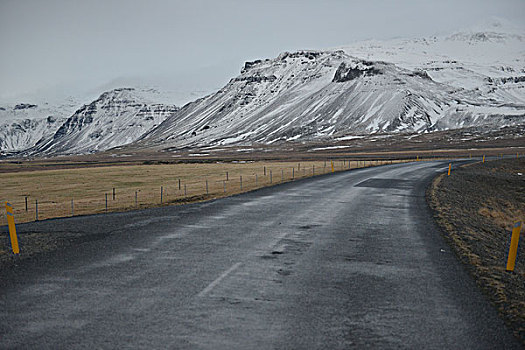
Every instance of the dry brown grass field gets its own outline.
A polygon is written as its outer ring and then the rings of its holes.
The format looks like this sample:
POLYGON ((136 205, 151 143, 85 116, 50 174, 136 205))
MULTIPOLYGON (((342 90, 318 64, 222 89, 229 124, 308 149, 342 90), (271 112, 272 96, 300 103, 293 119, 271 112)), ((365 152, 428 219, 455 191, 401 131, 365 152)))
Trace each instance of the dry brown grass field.
MULTIPOLYGON (((0 163, 0 180, 2 184, 0 191, 0 200, 9 202, 13 205, 16 223, 34 221, 38 215, 38 220, 75 215, 86 215, 106 212, 106 195, 108 212, 123 211, 156 206, 187 203, 232 195, 262 187, 320 174, 331 172, 331 160, 325 161, 303 161, 297 162, 283 161, 229 162, 134 165, 116 165, 100 167, 84 167, 61 169, 21 171, 11 172, 12 164, 5 164, 5 173, 0 163)), ((359 167, 379 165, 392 162, 387 160, 376 161, 366 160, 357 161, 335 160, 334 171, 341 171, 359 167)), ((6 215, 0 215, 0 225, 6 225, 6 215)))

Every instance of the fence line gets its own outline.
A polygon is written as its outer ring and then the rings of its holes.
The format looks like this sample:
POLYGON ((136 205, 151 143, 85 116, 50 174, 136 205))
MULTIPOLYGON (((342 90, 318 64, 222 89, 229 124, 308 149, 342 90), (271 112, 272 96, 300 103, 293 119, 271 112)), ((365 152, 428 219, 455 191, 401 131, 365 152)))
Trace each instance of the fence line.
MULTIPOLYGON (((270 185, 323 174, 332 173, 326 161, 306 161, 293 165, 279 164, 262 167, 259 171, 245 171, 241 168, 226 171, 219 174, 207 174, 200 177, 191 177, 183 179, 175 174, 172 181, 165 181, 160 187, 150 186, 121 188, 114 186, 105 189, 101 188, 98 196, 73 197, 69 195, 67 200, 54 199, 49 196, 44 196, 36 198, 32 201, 30 196, 22 195, 17 198, 4 198, 12 203, 15 213, 15 219, 17 223, 53 218, 124 211, 163 205, 184 203, 202 200, 243 192, 270 185), (274 171, 280 172, 280 181, 274 181, 273 175, 274 171), (238 182, 236 186, 231 179, 231 175, 237 175, 238 182)), ((377 165, 414 161, 414 159, 406 160, 341 160, 334 161, 334 167, 336 171, 340 171, 377 165)), ((0 215, 0 226, 7 223, 5 215, 0 215)))

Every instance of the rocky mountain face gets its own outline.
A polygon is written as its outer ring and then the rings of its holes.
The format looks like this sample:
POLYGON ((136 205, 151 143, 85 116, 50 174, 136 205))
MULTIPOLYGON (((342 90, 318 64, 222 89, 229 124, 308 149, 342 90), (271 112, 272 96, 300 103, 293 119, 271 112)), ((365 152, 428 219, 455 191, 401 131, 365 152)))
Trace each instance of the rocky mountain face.
POLYGON ((161 123, 165 118, 178 110, 177 106, 156 102, 166 98, 161 93, 152 89, 121 88, 112 90, 104 93, 98 98, 90 103, 79 108, 77 102, 72 100, 65 104, 59 106, 39 105, 27 103, 0 107, 0 151, 4 154, 34 155, 57 154, 79 154, 96 152, 123 145, 134 141, 161 123))
POLYGON ((175 106, 156 103, 151 101, 149 92, 130 88, 122 88, 105 92, 97 99, 89 104, 83 106, 63 122, 50 137, 43 138, 33 147, 25 152, 29 154, 74 154, 91 153, 104 150, 133 142, 145 133, 158 125, 165 119, 179 109, 175 106))
POLYGON ((525 124, 525 84, 522 78, 525 74, 521 52, 523 37, 477 33, 473 35, 455 36, 429 42, 409 41, 394 45, 365 44, 354 50, 362 58, 366 52, 371 59, 365 59, 352 55, 353 49, 321 51, 303 51, 281 54, 278 58, 247 62, 239 75, 218 92, 189 104, 138 141, 143 146, 164 145, 168 147, 203 146, 217 146, 229 144, 271 143, 294 140, 301 141, 331 139, 348 135, 361 135, 375 133, 425 132, 485 125, 496 127, 525 124), (495 46, 512 47, 510 56, 495 56, 498 60, 487 62, 475 57, 463 58, 466 62, 450 59, 445 53, 452 55, 456 52, 483 52, 495 46), (448 47, 448 51, 436 52, 448 47), (490 41, 496 36, 497 42, 490 41))

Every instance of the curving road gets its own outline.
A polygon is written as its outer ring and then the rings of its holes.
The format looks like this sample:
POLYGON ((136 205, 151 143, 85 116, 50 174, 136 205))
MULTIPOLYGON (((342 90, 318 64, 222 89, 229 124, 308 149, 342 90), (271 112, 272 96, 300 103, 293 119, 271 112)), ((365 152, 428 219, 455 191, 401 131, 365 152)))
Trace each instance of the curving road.
POLYGON ((19 226, 19 231, 67 231, 83 236, 74 247, 48 257, 45 262, 25 262, 15 271, 1 273, 0 347, 5 348, 87 348, 258 349, 341 349, 357 348, 468 349, 521 348, 442 239, 425 203, 424 192, 430 180, 438 173, 446 170, 448 162, 419 162, 357 170, 302 180, 206 203, 125 213, 54 220, 19 226))

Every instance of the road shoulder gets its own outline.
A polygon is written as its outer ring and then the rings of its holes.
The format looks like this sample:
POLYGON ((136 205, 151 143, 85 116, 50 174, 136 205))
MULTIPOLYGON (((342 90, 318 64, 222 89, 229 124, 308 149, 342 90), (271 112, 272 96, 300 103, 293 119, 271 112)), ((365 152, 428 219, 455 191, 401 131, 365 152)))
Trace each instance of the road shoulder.
POLYGON ((520 245, 518 259, 514 273, 505 272, 505 266, 509 239, 513 223, 524 219, 525 209, 525 185, 525 159, 507 159, 496 161, 471 164, 453 170, 450 176, 443 174, 435 178, 427 191, 427 200, 446 240, 474 278, 483 292, 497 308, 500 315, 520 341, 525 345, 525 245, 520 245))

